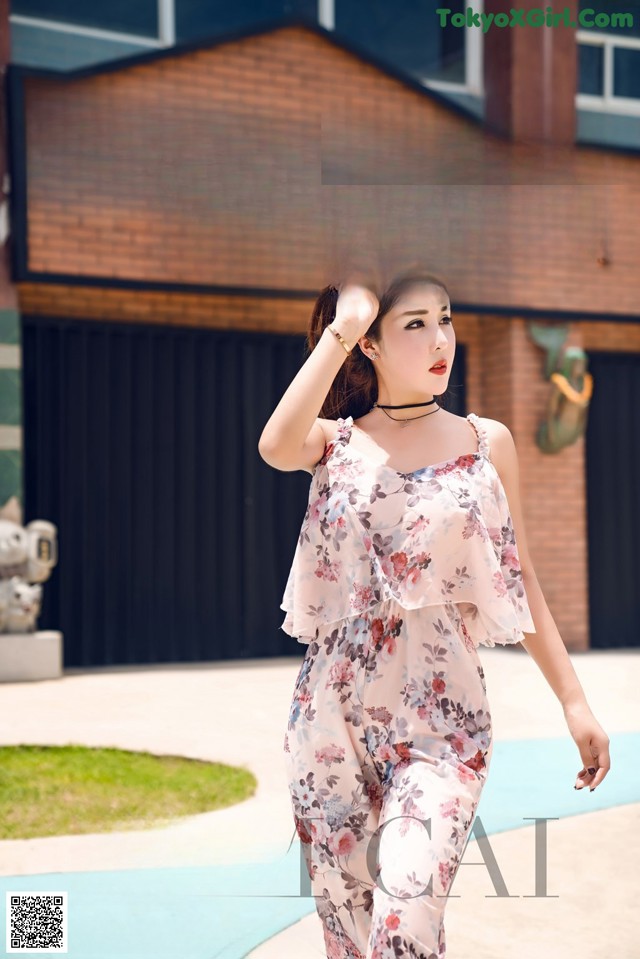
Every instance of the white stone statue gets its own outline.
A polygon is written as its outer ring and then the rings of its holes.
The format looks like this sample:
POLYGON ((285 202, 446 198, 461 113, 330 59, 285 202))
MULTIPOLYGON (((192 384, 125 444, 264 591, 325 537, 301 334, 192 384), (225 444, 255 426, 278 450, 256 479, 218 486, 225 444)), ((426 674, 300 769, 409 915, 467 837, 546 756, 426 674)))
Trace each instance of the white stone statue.
POLYGON ((48 579, 52 569, 57 563, 57 527, 46 520, 33 520, 26 527, 22 525, 22 512, 19 500, 13 495, 0 510, 0 633, 34 633, 36 628, 36 621, 41 609, 42 588, 40 584, 48 579))

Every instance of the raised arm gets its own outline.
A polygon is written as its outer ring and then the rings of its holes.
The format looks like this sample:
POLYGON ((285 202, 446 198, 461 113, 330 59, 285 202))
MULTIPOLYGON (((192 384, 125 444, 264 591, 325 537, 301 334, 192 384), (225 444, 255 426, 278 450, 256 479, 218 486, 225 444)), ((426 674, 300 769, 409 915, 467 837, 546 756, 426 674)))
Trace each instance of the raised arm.
MULTIPOLYGON (((326 326, 320 339, 292 381, 263 429, 258 445, 258 450, 263 460, 275 468, 286 471, 308 468, 321 458, 325 445, 325 434, 318 416, 337 373, 347 357, 347 352, 333 333, 326 326)), ((335 318, 331 324, 345 340, 349 348, 353 349, 375 319, 378 308, 377 296, 365 287, 349 285, 341 292, 337 302, 335 318)))

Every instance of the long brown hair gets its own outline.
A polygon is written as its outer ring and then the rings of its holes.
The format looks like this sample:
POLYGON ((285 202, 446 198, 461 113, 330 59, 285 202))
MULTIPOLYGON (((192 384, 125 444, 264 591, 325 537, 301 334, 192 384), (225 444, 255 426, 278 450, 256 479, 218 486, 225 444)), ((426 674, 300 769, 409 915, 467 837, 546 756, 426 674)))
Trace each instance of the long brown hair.
MULTIPOLYGON (((354 345, 335 378, 319 414, 321 418, 334 419, 351 416, 356 420, 369 412, 378 395, 378 383, 373 361, 366 356, 358 345, 354 345)), ((371 288, 379 299, 379 311, 365 335, 379 342, 382 320, 404 294, 415 285, 427 283, 441 287, 449 297, 446 285, 440 278, 420 269, 412 269, 395 276, 382 292, 374 288, 376 284, 372 282, 362 284, 371 288)), ((340 289, 331 285, 321 291, 314 305, 307 334, 305 360, 314 349, 324 330, 334 320, 340 289)), ((438 405, 444 405, 442 400, 446 393, 437 398, 438 405)))

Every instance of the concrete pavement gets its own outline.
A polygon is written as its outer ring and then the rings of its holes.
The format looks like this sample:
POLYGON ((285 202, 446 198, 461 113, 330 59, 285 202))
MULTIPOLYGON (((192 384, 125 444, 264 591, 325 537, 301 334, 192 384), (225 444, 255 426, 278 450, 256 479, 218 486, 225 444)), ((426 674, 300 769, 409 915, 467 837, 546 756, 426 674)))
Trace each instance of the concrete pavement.
MULTIPOLYGON (((220 663, 68 670, 61 680, 0 684, 0 743, 73 743, 148 751, 247 766, 259 779, 256 796, 232 808, 184 818, 176 823, 124 832, 0 842, 0 877, 35 876, 46 873, 215 866, 283 859, 294 832, 281 748, 300 657, 287 658, 220 663)), ((594 795, 579 795, 585 811, 554 824, 548 867, 560 897, 543 899, 531 895, 531 827, 511 829, 490 838, 497 856, 508 865, 518 898, 496 899, 486 869, 461 869, 447 911, 448 954, 454 959, 499 959, 516 954, 522 959, 545 953, 546 959, 565 959, 571 948, 587 959, 616 953, 616 959, 640 956, 632 920, 638 889, 634 879, 639 847, 640 793, 635 804, 616 805, 614 768, 594 795), (609 790, 612 808, 591 812, 594 797, 606 805, 609 790)), ((560 706, 536 666, 523 649, 481 649, 493 719, 495 741, 569 737, 560 706)), ((594 713, 609 735, 640 732, 636 698, 640 682, 640 651, 573 653, 572 659, 594 713)), ((320 925, 314 911, 245 955, 255 959, 323 957, 320 925)), ((567 778, 570 786, 580 765, 576 748, 567 778)), ((463 860, 482 861, 471 842, 463 860)))

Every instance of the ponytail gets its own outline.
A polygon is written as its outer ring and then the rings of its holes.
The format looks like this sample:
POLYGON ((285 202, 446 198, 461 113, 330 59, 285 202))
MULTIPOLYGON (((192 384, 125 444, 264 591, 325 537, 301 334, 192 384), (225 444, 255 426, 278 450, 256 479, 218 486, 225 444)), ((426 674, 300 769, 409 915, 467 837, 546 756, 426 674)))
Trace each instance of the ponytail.
MULTIPOLYGON (((334 419, 351 415, 355 420, 368 413, 377 398, 377 378, 372 362, 361 350, 359 344, 355 344, 337 374, 320 411, 320 418, 334 419)), ((320 293, 314 305, 307 335, 305 360, 315 347, 325 329, 335 318, 339 290, 334 286, 327 286, 320 293)), ((380 313, 366 333, 375 339, 379 329, 381 318, 380 313)))

